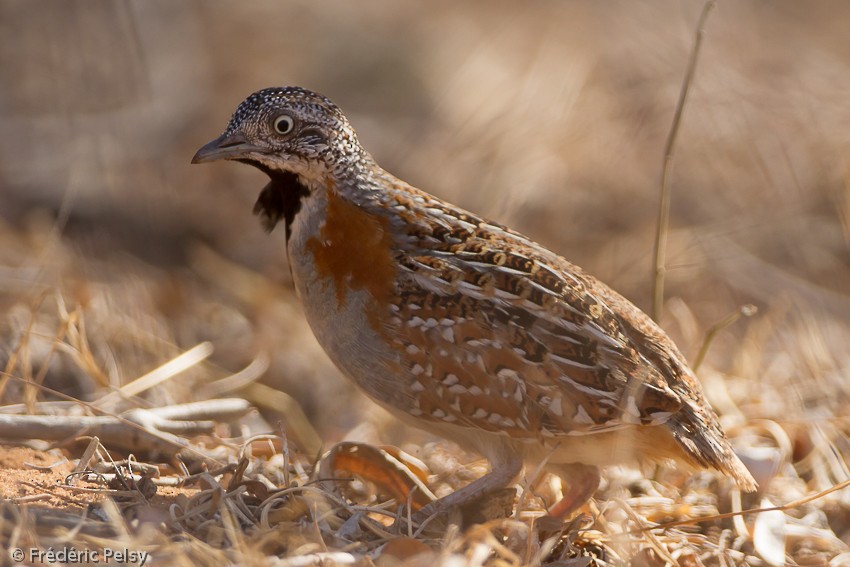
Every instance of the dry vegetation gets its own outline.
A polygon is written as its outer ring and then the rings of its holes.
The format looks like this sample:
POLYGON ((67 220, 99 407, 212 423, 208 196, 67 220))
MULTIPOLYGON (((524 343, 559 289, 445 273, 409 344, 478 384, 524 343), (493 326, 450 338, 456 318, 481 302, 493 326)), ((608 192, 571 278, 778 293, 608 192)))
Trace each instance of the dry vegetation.
POLYGON ((850 480, 850 40, 850 10, 845 2, 721 1, 711 18, 679 136, 675 163, 663 325, 693 361, 709 328, 746 304, 759 311, 719 332, 698 371, 711 399, 763 490, 743 496, 717 475, 611 468, 593 504, 567 526, 540 517, 559 489, 556 481, 525 472, 521 512, 498 518, 499 500, 470 517, 417 530, 391 525, 400 507, 381 487, 383 478, 410 487, 423 480, 438 496, 482 473, 482 462, 450 445, 401 428, 345 383, 314 341, 291 290, 281 234, 265 235, 250 212, 263 176, 232 164, 194 168, 188 162, 195 149, 219 133, 237 102, 259 87, 297 83, 327 94, 346 110, 366 145, 386 168, 425 189, 516 227, 596 274, 647 310, 650 305, 652 240, 663 150, 701 5, 697 2, 471 2, 203 2, 5 2, 0 7, 0 418, 1 541, 4 548, 123 548, 150 552, 157 564, 454 565, 850 565, 850 489, 834 490, 850 480), (361 457, 316 465, 317 455, 342 439, 359 442, 361 457), (315 483, 318 466, 360 472, 357 482, 315 483), (781 511, 653 527, 743 509, 787 504, 781 511), (378 450, 393 443, 418 458, 378 450))

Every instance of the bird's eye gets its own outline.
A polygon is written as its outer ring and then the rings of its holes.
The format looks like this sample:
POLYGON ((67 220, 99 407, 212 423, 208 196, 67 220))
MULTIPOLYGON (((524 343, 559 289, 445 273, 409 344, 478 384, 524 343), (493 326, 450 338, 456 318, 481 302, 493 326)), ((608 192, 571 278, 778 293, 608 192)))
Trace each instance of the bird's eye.
POLYGON ((284 135, 288 134, 293 130, 294 126, 294 122, 293 118, 287 115, 283 114, 278 116, 274 118, 273 123, 274 130, 279 134, 284 135))

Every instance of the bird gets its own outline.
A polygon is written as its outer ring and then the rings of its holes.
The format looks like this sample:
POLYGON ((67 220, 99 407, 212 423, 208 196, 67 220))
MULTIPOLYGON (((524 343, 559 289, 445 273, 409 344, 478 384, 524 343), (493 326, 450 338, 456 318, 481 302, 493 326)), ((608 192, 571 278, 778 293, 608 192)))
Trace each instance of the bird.
POLYGON ((254 166, 269 177, 253 209, 269 232, 283 222, 288 259, 295 290, 312 331, 334 364, 375 402, 406 423, 455 442, 489 460, 490 472, 427 506, 429 513, 458 507, 510 486, 526 466, 542 464, 567 482, 563 497, 548 513, 564 519, 588 502, 600 485, 600 468, 620 464, 654 464, 671 461, 686 471, 713 469, 732 479, 743 491, 755 491, 758 485, 733 450, 693 371, 673 341, 651 318, 623 296, 556 253, 516 231, 416 188, 383 169, 363 146, 342 110, 325 96, 298 86, 265 88, 250 95, 236 108, 223 134, 197 150, 191 163, 233 160, 254 166))

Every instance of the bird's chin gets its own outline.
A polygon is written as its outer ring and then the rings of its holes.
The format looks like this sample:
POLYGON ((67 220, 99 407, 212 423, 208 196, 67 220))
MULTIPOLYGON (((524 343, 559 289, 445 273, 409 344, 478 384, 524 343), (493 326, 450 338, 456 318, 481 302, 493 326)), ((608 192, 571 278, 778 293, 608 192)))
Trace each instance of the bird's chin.
POLYGON ((316 186, 324 186, 328 175, 328 170, 320 165, 312 164, 308 161, 291 155, 284 159, 279 156, 264 154, 253 154, 242 158, 237 158, 240 162, 250 165, 264 172, 271 178, 281 174, 295 177, 301 184, 312 188, 316 186))

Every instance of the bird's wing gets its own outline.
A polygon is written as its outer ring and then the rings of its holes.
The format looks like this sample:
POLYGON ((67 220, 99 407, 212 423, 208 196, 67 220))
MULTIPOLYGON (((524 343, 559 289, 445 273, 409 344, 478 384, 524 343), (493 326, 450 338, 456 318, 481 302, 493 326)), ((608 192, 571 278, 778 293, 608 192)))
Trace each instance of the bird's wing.
POLYGON ((398 327, 392 333, 404 365, 414 377, 421 417, 453 422, 493 431, 506 431, 517 437, 552 437, 587 434, 635 424, 654 425, 665 422, 682 407, 683 400, 670 386, 667 370, 644 354, 635 342, 647 339, 622 321, 617 309, 600 291, 608 289, 565 260, 516 233, 452 208, 440 209, 440 202, 429 202, 429 220, 409 229, 408 240, 397 256, 401 265, 394 308, 398 327))

